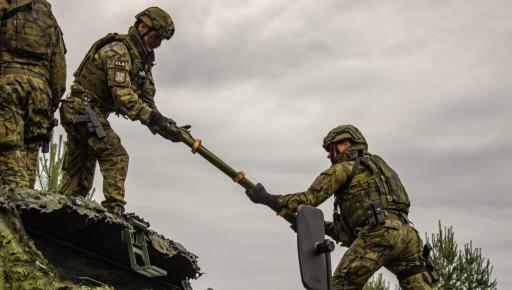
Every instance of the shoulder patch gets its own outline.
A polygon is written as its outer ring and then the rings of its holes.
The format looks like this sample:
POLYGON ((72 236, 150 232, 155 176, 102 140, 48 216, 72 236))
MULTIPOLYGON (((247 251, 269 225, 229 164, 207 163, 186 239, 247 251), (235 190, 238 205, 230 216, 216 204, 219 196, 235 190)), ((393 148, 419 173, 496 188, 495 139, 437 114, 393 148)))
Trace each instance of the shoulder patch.
POLYGON ((121 68, 125 68, 127 64, 126 65, 126 61, 118 59, 117 58, 114 62, 114 66, 117 67, 121 68))
POLYGON ((126 72, 124 71, 116 70, 114 74, 114 80, 118 83, 124 83, 126 80, 126 72))

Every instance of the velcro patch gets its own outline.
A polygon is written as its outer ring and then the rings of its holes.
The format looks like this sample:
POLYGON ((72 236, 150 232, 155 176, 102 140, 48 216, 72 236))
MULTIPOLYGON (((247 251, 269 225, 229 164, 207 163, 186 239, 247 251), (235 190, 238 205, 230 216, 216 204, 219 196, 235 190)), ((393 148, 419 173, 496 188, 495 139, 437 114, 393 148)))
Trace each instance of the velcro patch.
POLYGON ((125 68, 127 64, 126 65, 126 61, 121 60, 117 59, 114 62, 114 66, 122 68, 125 68))
POLYGON ((126 80, 126 72, 120 71, 115 71, 114 76, 114 80, 118 83, 124 83, 126 80))

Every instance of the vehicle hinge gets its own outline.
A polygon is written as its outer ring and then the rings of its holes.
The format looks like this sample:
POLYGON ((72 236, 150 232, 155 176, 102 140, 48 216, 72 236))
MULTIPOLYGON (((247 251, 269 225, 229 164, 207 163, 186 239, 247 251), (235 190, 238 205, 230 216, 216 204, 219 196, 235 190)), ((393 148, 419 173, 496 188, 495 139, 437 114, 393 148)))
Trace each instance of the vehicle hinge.
POLYGON ((167 271, 151 264, 147 245, 147 239, 145 235, 145 232, 147 228, 146 224, 133 219, 130 221, 134 227, 134 231, 124 230, 123 237, 127 244, 131 268, 135 271, 139 273, 148 277, 158 277, 167 276, 167 271))

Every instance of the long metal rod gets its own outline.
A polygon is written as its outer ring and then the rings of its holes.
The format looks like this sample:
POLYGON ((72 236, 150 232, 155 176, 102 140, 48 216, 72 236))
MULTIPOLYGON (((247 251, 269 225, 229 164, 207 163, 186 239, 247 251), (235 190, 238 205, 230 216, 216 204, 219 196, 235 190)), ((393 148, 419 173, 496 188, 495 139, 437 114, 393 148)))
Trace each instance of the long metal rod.
MULTIPOLYGON (((231 167, 226 163, 211 152, 200 143, 202 143, 200 139, 195 139, 191 134, 188 129, 183 127, 173 126, 174 129, 178 132, 181 137, 183 143, 184 143, 191 148, 193 153, 197 153, 207 160, 211 164, 231 178, 235 182, 239 184, 246 189, 250 189, 255 187, 254 183, 248 179, 242 171, 237 171, 231 167)), ((295 226, 297 218, 295 214, 287 210, 283 210, 276 213, 287 221, 293 226, 295 226)))

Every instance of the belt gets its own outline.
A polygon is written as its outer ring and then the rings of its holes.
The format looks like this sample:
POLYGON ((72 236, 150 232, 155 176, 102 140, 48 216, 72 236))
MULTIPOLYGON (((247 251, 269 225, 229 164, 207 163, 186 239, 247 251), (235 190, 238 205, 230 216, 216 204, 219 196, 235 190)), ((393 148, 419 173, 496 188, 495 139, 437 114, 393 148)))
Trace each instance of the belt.
MULTIPOLYGON (((384 216, 386 220, 397 220, 405 224, 411 223, 403 214, 397 211, 384 210, 384 216)), ((369 220, 364 220, 355 227, 357 228, 363 228, 369 224, 368 221, 369 220)))
POLYGON ((36 72, 29 69, 18 67, 12 67, 0 66, 0 72, 2 75, 9 74, 16 74, 27 75, 47 81, 48 79, 46 75, 45 74, 36 72))
POLYGON ((74 88, 71 92, 71 96, 78 98, 84 101, 86 101, 93 107, 99 108, 108 118, 109 111, 106 108, 106 106, 102 100, 97 96, 84 88, 83 88, 79 90, 74 88))

